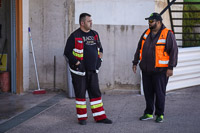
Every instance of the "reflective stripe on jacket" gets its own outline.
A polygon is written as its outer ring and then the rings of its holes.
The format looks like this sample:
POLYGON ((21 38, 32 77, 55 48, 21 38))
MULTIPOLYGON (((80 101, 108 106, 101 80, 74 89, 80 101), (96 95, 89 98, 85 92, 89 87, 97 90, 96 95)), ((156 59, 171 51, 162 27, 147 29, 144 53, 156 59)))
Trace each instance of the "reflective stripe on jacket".
MULTIPOLYGON (((155 67, 168 67, 169 57, 169 56, 165 50, 166 41, 168 32, 169 30, 166 28, 164 28, 161 32, 160 36, 155 46, 155 67)), ((140 51, 140 62, 142 59, 142 55, 144 43, 145 43, 146 39, 150 33, 150 29, 148 29, 144 35, 142 41, 142 43, 140 51)))
POLYGON ((83 49, 84 45, 83 47, 84 43, 83 45, 83 39, 81 38, 75 37, 75 48, 73 50, 73 55, 79 60, 83 60, 83 49))
MULTIPOLYGON (((84 45, 82 37, 78 36, 80 35, 75 35, 75 48, 73 50, 73 55, 79 60, 83 60, 83 57, 84 45)), ((95 34, 94 38, 97 42, 98 38, 98 36, 99 35, 95 34)), ((98 58, 100 55, 100 51, 99 53, 100 49, 100 48, 97 47, 98 54, 98 58)))
MULTIPOLYGON (((74 32, 73 32, 72 36, 73 35, 74 44, 73 45, 72 51, 70 51, 70 55, 71 53, 73 57, 74 57, 81 62, 80 65, 76 66, 75 64, 70 62, 69 64, 69 68, 72 73, 80 76, 85 76, 86 74, 86 72, 84 64, 84 41, 81 29, 80 28, 74 32)), ((98 34, 97 33, 96 31, 91 30, 93 34, 91 35, 93 36, 96 43, 97 48, 96 48, 98 53, 98 57, 100 58, 100 52, 102 49, 98 34)), ((98 68, 99 70, 100 65, 98 65, 98 67, 96 69, 96 73, 98 73, 98 68)), ((100 64, 101 63, 98 59, 97 62, 97 64, 100 64), (99 63, 98 62, 100 62, 100 63, 99 63)))

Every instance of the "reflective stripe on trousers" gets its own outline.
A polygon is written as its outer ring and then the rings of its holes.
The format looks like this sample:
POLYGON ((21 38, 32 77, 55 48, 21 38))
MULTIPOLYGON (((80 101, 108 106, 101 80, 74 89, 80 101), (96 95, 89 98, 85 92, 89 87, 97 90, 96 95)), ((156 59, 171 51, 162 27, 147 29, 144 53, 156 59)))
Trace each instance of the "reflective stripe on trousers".
POLYGON ((86 120, 87 118, 87 112, 86 99, 84 99, 76 98, 76 107, 78 120, 86 120))
POLYGON ((95 120, 96 121, 101 120, 107 118, 104 110, 102 101, 101 97, 97 98, 90 99, 91 108, 93 115, 93 116, 95 120))

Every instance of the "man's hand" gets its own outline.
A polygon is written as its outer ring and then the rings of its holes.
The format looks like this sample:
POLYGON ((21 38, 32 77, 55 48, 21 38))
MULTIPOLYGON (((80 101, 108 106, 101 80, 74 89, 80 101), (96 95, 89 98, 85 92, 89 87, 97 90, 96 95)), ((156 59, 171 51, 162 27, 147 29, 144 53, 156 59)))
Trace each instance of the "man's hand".
POLYGON ((101 52, 99 52, 99 56, 102 60, 103 57, 103 53, 101 52))
POLYGON ((74 65, 78 66, 80 63, 80 61, 76 61, 78 62, 74 65))
POLYGON ((169 77, 173 75, 173 70, 167 69, 166 76, 169 77))
POLYGON ((133 72, 136 73, 137 67, 137 65, 133 65, 132 68, 133 72))

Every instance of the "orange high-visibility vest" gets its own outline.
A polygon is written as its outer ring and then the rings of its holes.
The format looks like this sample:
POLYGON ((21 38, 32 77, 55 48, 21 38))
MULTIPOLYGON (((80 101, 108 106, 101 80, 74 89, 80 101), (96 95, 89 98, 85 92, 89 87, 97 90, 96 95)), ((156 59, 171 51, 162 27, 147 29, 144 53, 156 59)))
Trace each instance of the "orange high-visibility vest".
MULTIPOLYGON (((166 28, 162 30, 159 38, 155 46, 155 67, 168 67, 169 57, 169 56, 165 50, 166 41, 168 32, 169 30, 166 28)), ((144 35, 142 41, 142 43, 140 51, 140 62, 142 59, 142 55, 144 43, 145 43, 146 39, 150 33, 150 29, 148 29, 144 35)))

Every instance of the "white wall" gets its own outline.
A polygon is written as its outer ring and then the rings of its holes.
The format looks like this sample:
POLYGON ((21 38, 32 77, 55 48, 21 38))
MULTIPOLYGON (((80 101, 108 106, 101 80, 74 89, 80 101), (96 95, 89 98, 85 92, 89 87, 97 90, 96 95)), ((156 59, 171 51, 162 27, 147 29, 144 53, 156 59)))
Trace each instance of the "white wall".
MULTIPOLYGON (((67 0, 61 0, 57 1, 53 0, 30 0, 29 4, 30 6, 30 12, 29 21, 31 29, 32 36, 36 59, 38 71, 40 84, 41 88, 45 88, 52 89, 54 85, 54 55, 56 58, 56 73, 55 77, 56 81, 56 88, 64 88, 64 84, 66 83, 66 79, 64 78, 66 74, 65 71, 66 66, 65 65, 65 61, 63 57, 63 54, 67 36, 67 31, 68 27, 67 16, 68 11, 67 8, 67 0)), ((37 89, 37 85, 36 80, 34 67, 32 53, 31 49, 29 47, 29 67, 29 76, 30 74, 29 83, 29 88, 32 89, 37 89)))
POLYGON ((134 86, 139 84, 140 82, 140 77, 139 73, 135 74, 132 71, 132 62, 137 45, 141 35, 143 32, 147 27, 146 26, 116 25, 94 25, 93 29, 97 30, 100 36, 100 38, 102 45, 104 49, 104 57, 103 55, 104 60, 102 64, 102 66, 99 73, 100 85, 102 85, 102 88, 112 86, 110 87, 115 87, 115 85, 129 85, 134 86))
MULTIPOLYGON (((99 75, 100 82, 101 88, 112 87, 116 87, 116 85, 129 85, 134 86, 140 84, 140 78, 139 71, 137 74, 133 74, 132 69, 132 62, 137 46, 139 40, 141 35, 148 27, 147 24, 149 23, 144 19, 150 16, 151 13, 154 12, 155 6, 154 0, 140 0, 142 1, 134 0, 108 0, 110 1, 104 0, 75 0, 75 24, 79 24, 78 23, 80 13, 85 12, 92 14, 93 25, 93 29, 99 33, 101 42, 104 49, 104 60, 101 67, 99 75)), ((74 30, 80 26, 76 25, 74 30)))
POLYGON ((23 0, 23 85, 24 91, 28 90, 29 88, 29 38, 28 34, 29 20, 29 0, 23 0))
POLYGON ((147 22, 143 19, 149 16, 149 12, 153 12, 154 8, 154 0, 143 0, 143 2, 129 0, 123 1, 117 0, 113 1, 97 0, 90 1, 62 0, 58 1, 48 0, 39 0, 29 1, 29 6, 26 6, 28 2, 24 0, 24 41, 24 86, 25 90, 29 83, 29 89, 36 89, 37 86, 33 61, 32 52, 29 46, 29 40, 27 30, 27 26, 30 25, 31 29, 37 64, 40 84, 42 88, 53 88, 53 57, 56 56, 57 61, 56 68, 57 73, 56 78, 56 87, 61 89, 66 88, 67 77, 66 76, 66 64, 63 55, 63 53, 66 41, 69 35, 75 28, 75 16, 81 8, 78 7, 74 8, 74 4, 81 6, 85 6, 86 9, 97 4, 96 8, 99 7, 107 7, 100 10, 95 10, 94 13, 91 13, 93 17, 94 29, 99 32, 104 49, 104 55, 105 59, 102 65, 102 70, 100 70, 100 86, 109 87, 109 84, 130 84, 132 85, 139 84, 140 75, 134 75, 131 70, 133 55, 137 46, 137 43, 141 34, 147 27, 147 22), (103 19, 98 19, 101 17, 95 17, 95 13, 99 16, 98 14, 104 14, 103 19), (112 14, 108 13, 112 10, 112 14), (142 20, 142 24, 138 22, 142 20), (144 11, 140 8, 146 9, 144 11), (27 16, 29 20, 25 19, 27 16), (147 2, 149 8, 147 8, 147 2), (29 12, 25 11, 29 10, 29 12))
MULTIPOLYGON (((140 36, 148 26, 148 22, 144 19, 147 17, 155 10, 155 0, 79 0, 61 0, 57 1, 51 0, 31 0, 29 4, 29 21, 32 32, 33 42, 35 50, 36 59, 38 66, 39 79, 41 84, 41 88, 53 88, 53 57, 56 56, 57 60, 57 72, 56 79, 58 88, 66 88, 67 77, 66 76, 66 64, 63 56, 63 52, 66 41, 70 33, 74 31, 79 25, 77 26, 80 13, 87 12, 92 15, 93 23, 93 29, 99 33, 104 50, 104 60, 99 75, 100 81, 100 85, 104 87, 109 87, 109 85, 119 84, 132 85, 136 85, 140 83, 140 78, 139 71, 135 76, 133 73, 131 67, 133 58, 140 36)), ((27 56, 27 50, 29 54, 29 60, 24 57, 25 64, 24 65, 25 70, 24 77, 24 87, 29 83, 29 88, 33 89, 37 88, 36 80, 31 50, 28 51, 27 37, 24 37, 24 56, 27 56), (29 82, 27 82, 27 75, 29 75, 29 82), (25 68, 28 67, 28 61, 29 63, 29 70, 25 68)), ((24 21, 24 34, 26 34, 26 30, 27 20, 24 21)), ((28 7, 24 7, 24 10, 28 10, 28 7)), ((28 14, 26 11, 25 14, 28 14)))
POLYGON ((155 4, 154 0, 75 0, 75 23, 78 24, 79 17, 80 13, 86 12, 91 14, 93 19, 93 23, 96 24, 107 25, 105 24, 116 25, 146 25, 148 24, 145 18, 149 16, 153 11, 154 13, 155 4))

